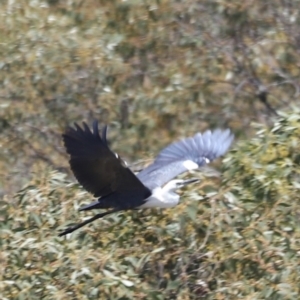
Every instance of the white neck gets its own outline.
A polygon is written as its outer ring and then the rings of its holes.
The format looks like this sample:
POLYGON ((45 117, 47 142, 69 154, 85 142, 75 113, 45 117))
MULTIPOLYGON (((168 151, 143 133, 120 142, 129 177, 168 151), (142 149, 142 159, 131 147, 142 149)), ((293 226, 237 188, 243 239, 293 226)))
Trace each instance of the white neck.
POLYGON ((152 208, 156 207, 161 208, 168 208, 176 206, 179 202, 180 196, 173 191, 163 189, 159 187, 153 190, 152 195, 148 198, 146 199, 146 203, 145 203, 139 207, 142 208, 152 208))

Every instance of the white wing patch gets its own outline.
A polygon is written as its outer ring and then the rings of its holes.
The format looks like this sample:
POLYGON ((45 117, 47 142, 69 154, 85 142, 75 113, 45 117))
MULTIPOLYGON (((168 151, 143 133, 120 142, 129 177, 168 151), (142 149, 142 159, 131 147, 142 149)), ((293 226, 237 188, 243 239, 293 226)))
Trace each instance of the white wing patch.
POLYGON ((209 159, 205 157, 204 159, 207 165, 208 163, 209 165, 210 161, 209 159))
POLYGON ((183 162, 183 166, 188 170, 191 171, 189 170, 194 170, 199 168, 198 164, 194 162, 191 160, 187 160, 183 162))

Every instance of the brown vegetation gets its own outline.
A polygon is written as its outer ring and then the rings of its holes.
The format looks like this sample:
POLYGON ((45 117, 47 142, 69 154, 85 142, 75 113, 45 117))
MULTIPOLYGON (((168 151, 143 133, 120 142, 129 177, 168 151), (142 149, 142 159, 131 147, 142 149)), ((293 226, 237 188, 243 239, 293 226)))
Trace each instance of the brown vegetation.
POLYGON ((0 299, 200 299, 296 299, 299 292, 299 152, 300 118, 298 109, 300 85, 299 76, 299 1, 164 1, 99 1, 98 0, 1 1, 0 44, 0 189, 2 199, 0 203, 0 299), (80 216, 76 208, 92 199, 71 179, 66 154, 62 146, 61 133, 67 125, 84 120, 89 123, 95 118, 111 125, 109 133, 112 148, 132 163, 152 156, 171 141, 210 127, 231 127, 240 141, 222 163, 222 179, 207 178, 198 186, 185 191, 181 204, 174 209, 124 213, 106 218, 65 239, 57 238, 57 229, 80 216))

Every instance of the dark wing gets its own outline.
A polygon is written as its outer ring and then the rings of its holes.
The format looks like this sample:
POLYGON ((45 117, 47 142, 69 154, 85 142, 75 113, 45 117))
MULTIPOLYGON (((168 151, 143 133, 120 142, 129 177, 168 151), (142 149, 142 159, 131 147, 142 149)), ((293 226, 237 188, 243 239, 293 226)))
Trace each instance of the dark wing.
POLYGON ((202 134, 198 133, 193 137, 186 138, 171 144, 161 151, 153 163, 138 174, 137 177, 150 189, 163 185, 178 175, 186 171, 200 167, 210 162, 226 153, 230 146, 234 138, 229 129, 223 131, 223 130, 218 129, 213 132, 209 130, 202 134))
POLYGON ((96 197, 100 197, 107 196, 113 193, 124 194, 126 197, 126 194, 135 191, 139 194, 150 194, 149 191, 118 156, 110 150, 107 144, 106 137, 107 127, 105 126, 102 131, 102 138, 99 134, 98 127, 98 121, 93 121, 93 131, 90 130, 86 123, 83 123, 83 128, 76 124, 75 123, 75 128, 69 127, 63 135, 64 144, 68 154, 70 155, 70 165, 73 172, 78 181, 86 190, 90 192, 96 197))

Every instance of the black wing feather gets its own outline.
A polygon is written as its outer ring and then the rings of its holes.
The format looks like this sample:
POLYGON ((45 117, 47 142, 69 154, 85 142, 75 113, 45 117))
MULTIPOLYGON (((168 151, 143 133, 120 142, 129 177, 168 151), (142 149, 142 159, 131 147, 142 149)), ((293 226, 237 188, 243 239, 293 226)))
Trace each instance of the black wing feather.
POLYGON ((93 133, 89 128, 87 124, 83 122, 83 129, 75 122, 75 128, 69 127, 63 135, 63 139, 65 147, 70 157, 70 166, 77 180, 86 190, 90 192, 96 197, 103 197, 114 193, 123 194, 132 193, 132 189, 136 191, 138 195, 150 195, 151 193, 123 162, 108 148, 106 137, 107 127, 105 126, 102 131, 102 138, 99 134, 98 127, 98 122, 94 120, 93 127, 93 133))

